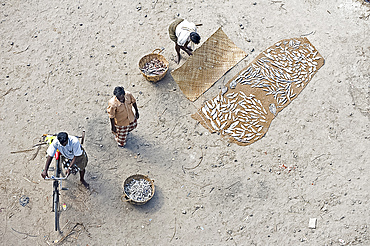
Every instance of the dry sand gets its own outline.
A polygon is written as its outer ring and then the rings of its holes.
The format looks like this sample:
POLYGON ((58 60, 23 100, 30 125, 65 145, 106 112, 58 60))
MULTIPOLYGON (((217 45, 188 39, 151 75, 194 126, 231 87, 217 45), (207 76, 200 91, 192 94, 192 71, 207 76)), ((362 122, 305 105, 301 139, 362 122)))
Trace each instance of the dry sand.
MULTIPOLYGON (((210 245, 370 245, 369 165, 370 75, 370 3, 352 0, 254 1, 235 0, 167 1, 158 0, 142 1, 40 1, 2 0, 0 7, 0 108, 1 143, 0 154, 0 245, 50 245, 63 238, 62 245, 210 245), (211 134, 190 117, 204 101, 213 97, 223 85, 267 47, 281 39, 306 36, 325 59, 325 63, 302 93, 274 119, 265 137, 250 146, 231 144, 216 134, 211 134), (198 28, 203 42, 221 26, 230 39, 249 55, 194 103, 187 100, 169 73, 156 85, 146 81, 138 69, 138 59, 157 48, 165 47, 163 54, 170 62, 170 71, 177 67, 174 46, 167 33, 168 26, 177 15, 204 26, 198 28), (92 189, 88 192, 79 184, 78 175, 70 177, 66 183, 69 191, 62 191, 62 203, 66 203, 68 209, 60 213, 61 234, 54 231, 54 216, 51 210, 52 183, 41 179, 40 173, 44 166, 46 145, 42 147, 35 158, 36 150, 15 154, 10 152, 28 149, 39 140, 42 134, 64 131, 79 136, 84 128, 87 136, 84 146, 89 156, 87 179, 92 189), (116 85, 122 85, 137 98, 140 114, 138 128, 131 133, 126 149, 118 149, 113 139, 105 109, 116 85), (123 180, 135 173, 145 174, 155 181, 156 195, 144 206, 134 206, 121 200, 123 180), (29 197, 29 203, 24 207, 18 202, 22 195, 29 197), (316 229, 309 229, 310 218, 317 218, 316 229)), ((188 58, 183 52, 181 64, 188 58)))

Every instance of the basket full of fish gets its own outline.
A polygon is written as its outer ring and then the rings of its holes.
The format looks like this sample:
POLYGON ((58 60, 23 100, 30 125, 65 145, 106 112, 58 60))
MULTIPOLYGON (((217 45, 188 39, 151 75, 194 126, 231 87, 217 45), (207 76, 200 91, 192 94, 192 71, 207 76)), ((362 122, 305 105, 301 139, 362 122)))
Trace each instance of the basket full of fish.
POLYGON ((156 49, 150 54, 146 55, 140 59, 139 64, 139 68, 142 74, 148 81, 152 82, 156 82, 160 80, 165 76, 167 72, 169 67, 169 63, 164 56, 160 54, 163 50, 164 49, 156 49))
POLYGON ((149 179, 148 176, 143 175, 139 174, 136 174, 129 177, 123 182, 122 186, 124 194, 121 198, 122 201, 124 196, 125 200, 125 201, 135 205, 142 205, 146 203, 154 196, 155 188, 154 184, 154 180, 149 179))

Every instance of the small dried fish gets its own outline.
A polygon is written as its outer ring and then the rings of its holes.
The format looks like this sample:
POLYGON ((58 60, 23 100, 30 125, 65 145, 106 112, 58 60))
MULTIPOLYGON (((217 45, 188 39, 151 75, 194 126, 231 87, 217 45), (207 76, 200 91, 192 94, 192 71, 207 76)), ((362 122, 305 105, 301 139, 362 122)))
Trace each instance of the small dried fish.
POLYGON ((221 91, 221 95, 223 95, 227 92, 228 88, 225 86, 223 87, 222 87, 221 91))
POLYGON ((230 125, 228 129, 232 130, 233 129, 240 123, 237 121, 236 121, 234 122, 230 125))
POLYGON ((212 126, 217 132, 219 129, 215 123, 211 120, 210 121, 212 126))
POLYGON ((214 116, 215 115, 217 111, 216 110, 218 109, 214 108, 211 113, 211 116, 214 116))
POLYGON ((231 99, 235 98, 238 94, 238 93, 233 92, 226 95, 226 96, 231 99))
POLYGON ((159 75, 165 72, 167 68, 168 68, 166 64, 163 63, 163 62, 156 58, 154 58, 148 62, 140 69, 144 74, 152 76, 155 75, 159 75))
POLYGON ((207 111, 206 111, 205 107, 202 107, 202 111, 204 115, 207 115, 207 111))
POLYGON ((223 123, 220 127, 220 129, 222 129, 226 126, 227 122, 223 123))
POLYGON ((216 117, 216 122, 219 127, 221 124, 220 120, 217 118, 216 117))
POLYGON ((236 85, 237 85, 237 81, 236 80, 232 80, 234 81, 231 81, 229 87, 230 85, 230 89, 235 89, 236 85))
POLYGON ((276 105, 273 103, 269 105, 269 108, 270 112, 274 114, 275 116, 277 112, 276 105))
POLYGON ((144 179, 133 179, 123 187, 127 196, 131 199, 135 201, 143 202, 149 200, 153 194, 152 193, 153 189, 151 184, 148 180, 144 179))

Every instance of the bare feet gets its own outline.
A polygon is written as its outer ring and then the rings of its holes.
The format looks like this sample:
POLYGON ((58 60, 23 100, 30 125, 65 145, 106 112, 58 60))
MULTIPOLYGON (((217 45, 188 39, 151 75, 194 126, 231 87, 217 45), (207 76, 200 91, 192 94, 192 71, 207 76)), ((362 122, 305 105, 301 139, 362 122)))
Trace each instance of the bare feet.
POLYGON ((89 189, 89 184, 84 180, 81 181, 81 183, 86 187, 84 188, 89 189))

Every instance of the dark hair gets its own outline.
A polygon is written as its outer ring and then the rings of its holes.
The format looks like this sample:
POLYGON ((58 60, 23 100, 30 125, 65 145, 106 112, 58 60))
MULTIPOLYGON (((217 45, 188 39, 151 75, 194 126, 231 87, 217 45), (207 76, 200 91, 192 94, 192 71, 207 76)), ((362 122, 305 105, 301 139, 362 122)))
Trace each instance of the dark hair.
POLYGON ((190 38, 193 43, 198 44, 199 44, 200 40, 201 39, 199 34, 195 32, 191 32, 190 34, 190 38))
POLYGON ((123 95, 125 95, 125 91, 123 87, 121 86, 117 86, 119 87, 115 87, 113 94, 116 96, 123 95))
POLYGON ((61 144, 66 142, 67 140, 68 142, 68 134, 65 132, 60 132, 59 134, 58 132, 57 138, 58 140, 61 144))

